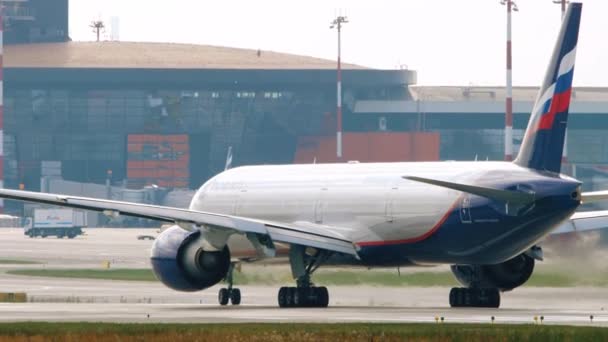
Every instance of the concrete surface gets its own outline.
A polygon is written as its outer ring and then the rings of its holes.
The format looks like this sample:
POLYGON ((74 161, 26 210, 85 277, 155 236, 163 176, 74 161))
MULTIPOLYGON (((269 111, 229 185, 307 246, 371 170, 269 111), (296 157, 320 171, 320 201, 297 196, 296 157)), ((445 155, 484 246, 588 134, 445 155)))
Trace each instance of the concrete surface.
MULTIPOLYGON (((521 323, 533 323, 533 316, 544 316, 544 324, 579 324, 608 325, 608 288, 541 288, 523 287, 502 295, 501 309, 453 309, 448 306, 449 288, 441 287, 419 288, 408 287, 338 286, 330 287, 330 309, 279 309, 276 304, 277 286, 240 286, 243 297, 243 305, 220 307, 217 303, 218 286, 197 293, 182 293, 174 291, 157 282, 139 282, 31 277, 0 274, 0 292, 27 292, 30 302, 19 304, 0 303, 0 321, 98 321, 121 322, 313 322, 434 322, 435 318, 443 316, 447 322, 490 322, 490 317, 495 316, 496 322, 521 323), (594 323, 590 322, 589 315, 594 315, 594 323)), ((23 259, 45 262, 40 265, 0 265, 0 272, 12 268, 43 267, 100 268, 103 261, 110 260, 114 268, 148 268, 149 249, 152 242, 136 240, 136 235, 157 235, 157 230, 88 229, 86 235, 73 240, 50 238, 29 239, 19 229, 0 229, 0 259, 23 259)))

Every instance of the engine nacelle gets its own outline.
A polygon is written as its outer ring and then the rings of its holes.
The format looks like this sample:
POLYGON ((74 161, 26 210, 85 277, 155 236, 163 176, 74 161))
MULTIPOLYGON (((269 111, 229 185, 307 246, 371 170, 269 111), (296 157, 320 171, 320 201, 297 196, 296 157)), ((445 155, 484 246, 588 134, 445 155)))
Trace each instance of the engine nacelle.
POLYGON ((177 226, 173 226, 161 233, 156 239, 152 247, 151 262, 156 277, 167 286, 177 291, 198 291, 213 286, 226 277, 230 264, 230 253, 227 245, 220 251, 203 251, 203 237, 200 231, 189 232, 177 226))
POLYGON ((535 260, 524 253, 500 264, 490 265, 452 265, 451 268, 453 273, 459 282, 466 287, 487 288, 497 288, 503 291, 509 291, 524 284, 530 277, 534 269, 535 260))

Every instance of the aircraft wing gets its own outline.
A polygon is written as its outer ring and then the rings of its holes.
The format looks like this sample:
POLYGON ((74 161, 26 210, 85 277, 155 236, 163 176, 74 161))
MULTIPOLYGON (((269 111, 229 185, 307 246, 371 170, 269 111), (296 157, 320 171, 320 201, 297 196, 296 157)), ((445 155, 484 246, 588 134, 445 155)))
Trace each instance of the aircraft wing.
POLYGON ((572 215, 570 219, 565 222, 550 234, 554 235, 568 233, 603 229, 608 228, 608 210, 600 211, 578 212, 572 215))
POLYGON ((270 237, 271 241, 295 244, 358 256, 353 243, 339 234, 315 225, 303 227, 295 225, 214 213, 170 207, 74 196, 4 189, 0 189, 0 198, 33 202, 103 212, 111 216, 120 214, 175 223, 184 228, 187 224, 191 224, 229 230, 240 233, 252 233, 270 237))

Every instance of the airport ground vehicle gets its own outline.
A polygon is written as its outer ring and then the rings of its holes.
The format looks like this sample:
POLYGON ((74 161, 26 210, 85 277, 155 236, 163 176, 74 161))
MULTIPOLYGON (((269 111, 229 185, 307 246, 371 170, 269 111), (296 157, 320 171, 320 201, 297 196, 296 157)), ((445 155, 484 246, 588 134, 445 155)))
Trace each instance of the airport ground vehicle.
POLYGON ((87 227, 87 218, 84 212, 71 209, 35 209, 32 217, 25 218, 24 230, 24 234, 30 238, 39 237, 45 238, 49 236, 55 236, 58 238, 62 238, 66 237, 71 239, 83 234, 82 228, 87 227))

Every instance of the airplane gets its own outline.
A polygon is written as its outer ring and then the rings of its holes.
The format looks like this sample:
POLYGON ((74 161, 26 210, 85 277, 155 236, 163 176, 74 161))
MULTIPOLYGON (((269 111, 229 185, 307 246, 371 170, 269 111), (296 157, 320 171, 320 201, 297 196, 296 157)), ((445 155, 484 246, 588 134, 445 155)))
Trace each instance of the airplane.
POLYGON ((254 260, 287 256, 296 286, 279 288, 277 299, 279 307, 328 307, 329 293, 326 287, 314 285, 312 280, 315 270, 324 265, 358 265, 368 267, 395 267, 448 264, 462 287, 450 289, 449 304, 453 307, 500 307, 500 292, 512 290, 524 284, 532 274, 536 260, 542 260, 541 240, 557 228, 564 232, 597 227, 608 217, 608 212, 574 213, 581 203, 608 200, 608 191, 581 192, 582 182, 559 173, 569 108, 582 3, 571 3, 565 16, 543 84, 539 91, 518 156, 514 162, 426 162, 358 163, 249 166, 230 168, 212 178, 199 188, 187 209, 64 195, 0 189, 0 197, 98 211, 111 216, 122 214, 173 223, 155 239, 151 252, 151 264, 156 277, 167 286, 178 291, 197 291, 206 289, 226 279, 229 287, 220 289, 218 299, 221 305, 241 303, 241 291, 233 286, 234 259, 254 260))

